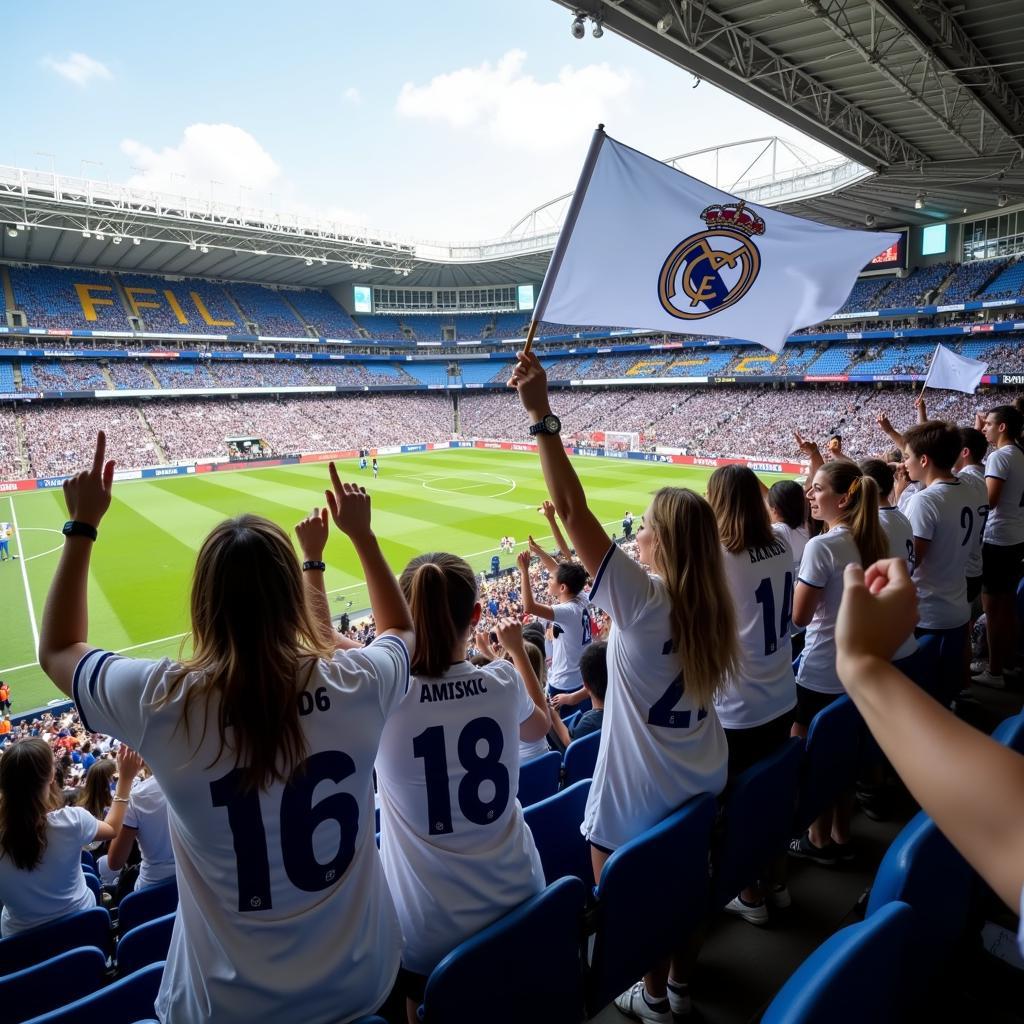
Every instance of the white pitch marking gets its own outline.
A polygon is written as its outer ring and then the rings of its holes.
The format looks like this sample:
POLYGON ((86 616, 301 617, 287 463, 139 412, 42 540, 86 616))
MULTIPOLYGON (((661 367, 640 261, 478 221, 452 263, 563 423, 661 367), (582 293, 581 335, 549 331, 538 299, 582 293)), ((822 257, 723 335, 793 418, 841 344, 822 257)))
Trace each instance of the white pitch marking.
POLYGON ((9 500, 11 514, 19 551, 19 560, 21 564, 21 572, 30 622, 34 643, 34 650, 38 652, 39 644, 39 633, 34 610, 25 561, 24 552, 21 540, 13 496, 9 500))

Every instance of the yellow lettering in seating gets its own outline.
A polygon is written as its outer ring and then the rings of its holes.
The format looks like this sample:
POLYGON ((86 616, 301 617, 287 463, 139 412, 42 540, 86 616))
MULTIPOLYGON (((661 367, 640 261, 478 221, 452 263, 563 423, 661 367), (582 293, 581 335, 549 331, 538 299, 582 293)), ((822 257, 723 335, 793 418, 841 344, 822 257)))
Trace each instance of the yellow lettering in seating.
POLYGON ((74 287, 83 311, 84 316, 87 321, 94 321, 98 319, 96 311, 96 306, 110 306, 114 304, 112 299, 93 295, 92 292, 103 292, 108 293, 112 292, 112 286, 75 283, 74 287))
POLYGON ((235 322, 230 320, 222 320, 214 319, 198 294, 193 290, 190 295, 205 323, 210 326, 216 326, 229 327, 236 326, 235 322))

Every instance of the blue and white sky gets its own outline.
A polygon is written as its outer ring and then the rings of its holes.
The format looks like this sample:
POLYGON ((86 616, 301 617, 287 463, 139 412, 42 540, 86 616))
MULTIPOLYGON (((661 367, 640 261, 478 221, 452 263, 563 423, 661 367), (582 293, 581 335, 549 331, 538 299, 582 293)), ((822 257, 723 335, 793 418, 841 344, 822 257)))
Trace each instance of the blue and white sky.
POLYGON ((392 231, 417 239, 484 239, 500 236, 528 210, 574 187, 590 134, 600 120, 611 135, 659 158, 756 136, 780 135, 823 157, 830 154, 795 131, 707 84, 616 36, 571 38, 569 13, 549 0, 519 0, 505 5, 481 0, 358 2, 351 0, 298 0, 288 5, 257 0, 181 0, 175 3, 68 4, 62 0, 36 0, 5 11, 5 59, 0 65, 0 95, 5 96, 0 163, 208 197, 241 205, 287 209, 392 231))

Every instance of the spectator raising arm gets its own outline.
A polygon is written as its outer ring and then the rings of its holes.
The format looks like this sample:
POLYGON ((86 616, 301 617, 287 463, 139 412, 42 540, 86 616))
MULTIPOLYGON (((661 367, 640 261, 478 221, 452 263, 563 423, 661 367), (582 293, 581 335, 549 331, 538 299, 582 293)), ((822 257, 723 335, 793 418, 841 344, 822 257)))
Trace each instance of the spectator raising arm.
POLYGON ((517 563, 519 568, 523 608, 524 613, 548 620, 553 622, 555 615, 552 606, 538 602, 534 594, 529 574, 530 556, 529 551, 522 551, 517 558, 517 563))
POLYGON ((893 441, 894 445, 902 451, 905 445, 903 435, 893 427, 887 415, 883 413, 879 413, 876 419, 877 424, 888 437, 893 441))
POLYGON ((797 445, 802 454, 809 458, 810 463, 807 478, 808 481, 813 480, 814 475, 821 467, 825 463, 819 447, 816 442, 804 438, 799 432, 795 432, 794 435, 797 445))
POLYGON ((38 656, 41 667, 62 692, 71 697, 74 673, 79 661, 88 651, 88 577, 91 554, 97 529, 111 502, 114 462, 105 460, 106 434, 101 430, 97 435, 92 467, 65 480, 63 486, 64 497, 73 532, 66 536, 60 560, 47 597, 40 634, 38 656))
POLYGON ((121 744, 116 755, 118 776, 113 801, 105 819, 105 824, 111 828, 111 835, 106 837, 97 836, 97 839, 110 838, 111 842, 107 858, 107 864, 111 871, 119 871, 126 863, 138 830, 133 828, 125 828, 123 824, 133 784, 143 764, 141 756, 125 744, 121 744))
MULTIPOLYGON (((294 526, 304 563, 303 570, 303 581, 306 600, 313 621, 317 624, 319 636, 326 647, 339 646, 339 638, 333 627, 325 585, 325 568, 314 567, 311 562, 323 567, 323 554, 329 534, 328 508, 314 507, 310 515, 294 526)), ((345 640, 345 646, 352 642, 345 640)))
POLYGON ((501 619, 496 626, 496 632, 499 640, 512 661, 513 666, 522 678, 534 706, 534 710, 532 716, 520 724, 520 740, 530 742, 541 739, 546 735, 550 727, 550 713, 544 693, 526 651, 521 624, 512 619, 501 619))
POLYGON ((528 538, 530 552, 535 555, 544 567, 551 573, 556 572, 559 564, 557 560, 540 546, 531 535, 528 538))
POLYGON ((554 504, 549 500, 544 500, 541 506, 541 510, 551 529, 551 533, 561 557, 567 560, 572 560, 572 552, 558 524, 554 504))
POLYGON ((1024 802, 1024 758, 954 716, 893 666, 889 659, 917 622, 916 594, 904 559, 888 559, 874 564, 865 572, 853 563, 845 569, 845 588, 836 628, 837 672, 880 746, 916 800, 960 852, 1013 910, 1018 910, 1024 885, 1024 817, 1014 811, 1024 802))

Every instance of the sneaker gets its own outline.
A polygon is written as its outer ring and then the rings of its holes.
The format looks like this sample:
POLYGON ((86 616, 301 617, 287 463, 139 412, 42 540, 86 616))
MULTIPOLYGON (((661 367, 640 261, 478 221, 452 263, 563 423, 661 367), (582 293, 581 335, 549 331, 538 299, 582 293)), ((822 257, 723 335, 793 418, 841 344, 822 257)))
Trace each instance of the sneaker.
POLYGON ((987 659, 979 659, 971 662, 970 669, 970 674, 972 677, 980 675, 988 670, 988 663, 987 659))
POLYGON ((790 893, 786 884, 780 884, 770 888, 767 893, 766 898, 767 904, 774 909, 786 909, 790 907, 792 902, 790 893))
POLYGON ((667 982, 668 999, 671 1012, 674 1018, 690 1018, 694 1015, 694 1011, 688 983, 677 983, 670 977, 667 982))
POLYGON ((724 908, 725 912, 741 917, 753 925, 762 926, 767 924, 769 919, 766 903, 762 901, 755 904, 749 904, 738 895, 730 901, 724 908))
POLYGON ((797 858, 811 860, 823 866, 834 866, 837 861, 836 853, 831 843, 823 847, 817 847, 810 840, 808 835, 805 833, 799 837, 790 841, 788 848, 789 855, 797 858))
POLYGON ((615 999, 615 1005, 624 1014, 632 1019, 659 1024, 673 1024, 673 1017, 668 998, 657 1000, 653 1004, 649 1002, 645 993, 645 985, 643 981, 639 981, 628 990, 615 999))
POLYGON ((972 679, 975 684, 995 689, 1001 690, 1006 688, 1006 681, 1002 674, 993 674, 986 670, 972 679))

